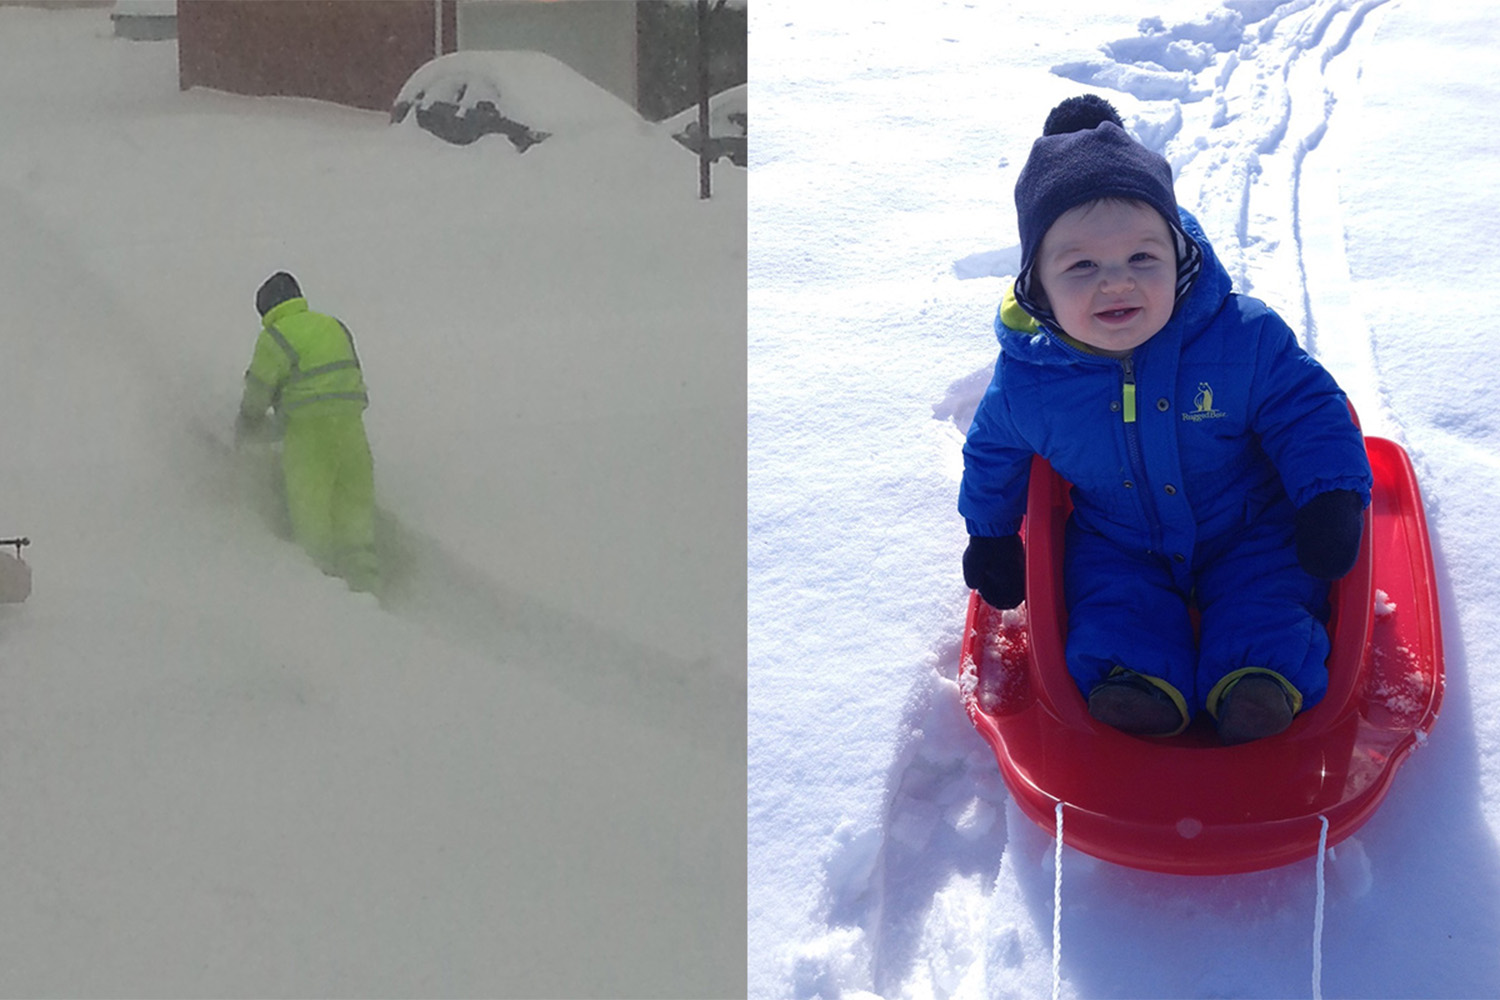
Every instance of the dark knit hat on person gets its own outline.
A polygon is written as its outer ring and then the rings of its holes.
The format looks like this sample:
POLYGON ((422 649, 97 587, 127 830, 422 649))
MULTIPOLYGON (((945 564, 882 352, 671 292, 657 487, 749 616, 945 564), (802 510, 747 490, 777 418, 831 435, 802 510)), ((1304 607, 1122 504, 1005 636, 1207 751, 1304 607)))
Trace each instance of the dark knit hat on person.
POLYGON ((279 271, 268 278, 260 287, 256 296, 256 306, 260 315, 264 316, 278 305, 292 299, 302 297, 302 292, 296 279, 287 272, 279 271))
POLYGON ((1053 319, 1032 279, 1033 266, 1044 235, 1062 214, 1077 206, 1106 198, 1119 198, 1141 202, 1155 209, 1166 221, 1176 243, 1178 273, 1177 300, 1185 294, 1201 264, 1201 250, 1182 228, 1173 187, 1172 169, 1165 159, 1129 136, 1112 104, 1094 95, 1066 99, 1049 113, 1042 136, 1037 139, 1014 188, 1022 256, 1015 286, 1016 300, 1030 313, 1045 322, 1053 319))

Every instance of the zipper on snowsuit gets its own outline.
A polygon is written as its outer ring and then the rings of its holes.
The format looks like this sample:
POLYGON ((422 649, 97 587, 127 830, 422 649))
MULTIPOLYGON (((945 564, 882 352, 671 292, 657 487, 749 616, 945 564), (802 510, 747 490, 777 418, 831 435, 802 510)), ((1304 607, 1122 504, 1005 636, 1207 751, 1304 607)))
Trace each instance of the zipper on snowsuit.
POLYGON ((1153 552, 1162 553, 1162 538, 1160 524, 1154 501, 1144 475, 1146 468, 1141 447, 1137 419, 1136 386, 1133 357, 1129 356, 1120 359, 1122 371, 1122 412, 1129 464, 1132 478, 1139 486, 1142 503, 1148 522, 1153 552))

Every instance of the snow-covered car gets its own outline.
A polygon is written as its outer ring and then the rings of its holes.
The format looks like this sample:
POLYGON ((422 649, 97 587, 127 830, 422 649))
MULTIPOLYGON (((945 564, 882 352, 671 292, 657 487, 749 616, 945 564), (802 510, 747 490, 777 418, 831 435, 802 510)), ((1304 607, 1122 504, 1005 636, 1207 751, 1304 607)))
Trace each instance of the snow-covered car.
MULTIPOLYGON (((723 91, 709 98, 709 158, 715 160, 725 155, 737 166, 745 166, 747 158, 747 85, 742 84, 723 91)), ((695 153, 700 151, 699 107, 695 104, 662 122, 661 126, 679 142, 695 153)))
POLYGON ((549 137, 612 128, 641 129, 644 120, 628 104, 548 54, 531 51, 465 51, 437 57, 416 70, 401 89, 392 105, 391 120, 394 125, 412 118, 418 126, 453 144, 469 144, 488 134, 504 135, 522 152, 549 137))

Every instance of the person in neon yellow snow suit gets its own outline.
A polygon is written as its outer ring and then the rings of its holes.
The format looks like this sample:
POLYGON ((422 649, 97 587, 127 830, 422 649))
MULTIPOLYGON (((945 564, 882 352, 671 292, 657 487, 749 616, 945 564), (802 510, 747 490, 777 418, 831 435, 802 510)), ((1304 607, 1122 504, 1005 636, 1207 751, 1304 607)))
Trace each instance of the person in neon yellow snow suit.
POLYGON ((245 386, 236 425, 236 442, 265 436, 268 409, 274 409, 285 425, 282 460, 286 496, 294 537, 326 574, 344 577, 352 590, 373 591, 379 582, 379 566, 374 545, 374 499, 373 462, 362 418, 369 399, 352 335, 340 320, 311 310, 294 276, 279 271, 262 284, 255 301, 263 322, 245 378, 245 386))

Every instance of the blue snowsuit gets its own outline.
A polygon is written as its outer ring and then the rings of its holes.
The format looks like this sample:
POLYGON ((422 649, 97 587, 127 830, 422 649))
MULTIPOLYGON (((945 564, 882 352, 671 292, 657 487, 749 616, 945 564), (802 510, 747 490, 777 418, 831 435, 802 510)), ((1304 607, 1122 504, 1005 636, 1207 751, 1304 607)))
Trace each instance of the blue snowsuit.
POLYGON ((1016 532, 1024 512, 1032 454, 1042 455, 1071 485, 1074 511, 1066 530, 1064 585, 1070 623, 1066 654, 1069 672, 1086 694, 1118 666, 1165 680, 1180 692, 1190 715, 1203 707, 1220 681, 1248 667, 1275 670, 1300 691, 1302 709, 1316 703, 1327 690, 1327 586, 1298 566, 1293 537, 1295 510, 1322 491, 1354 490, 1368 503, 1372 479, 1363 443, 1335 379, 1299 347, 1291 329, 1263 302, 1232 292, 1230 280, 1192 214, 1182 211, 1182 226, 1203 252, 1202 268, 1163 329, 1123 359, 1088 353, 1067 343, 1007 298, 995 323, 1002 354, 968 433, 959 505, 970 535, 1003 536, 1016 532), (1195 643, 1188 605, 1200 613, 1201 636, 1195 643))

